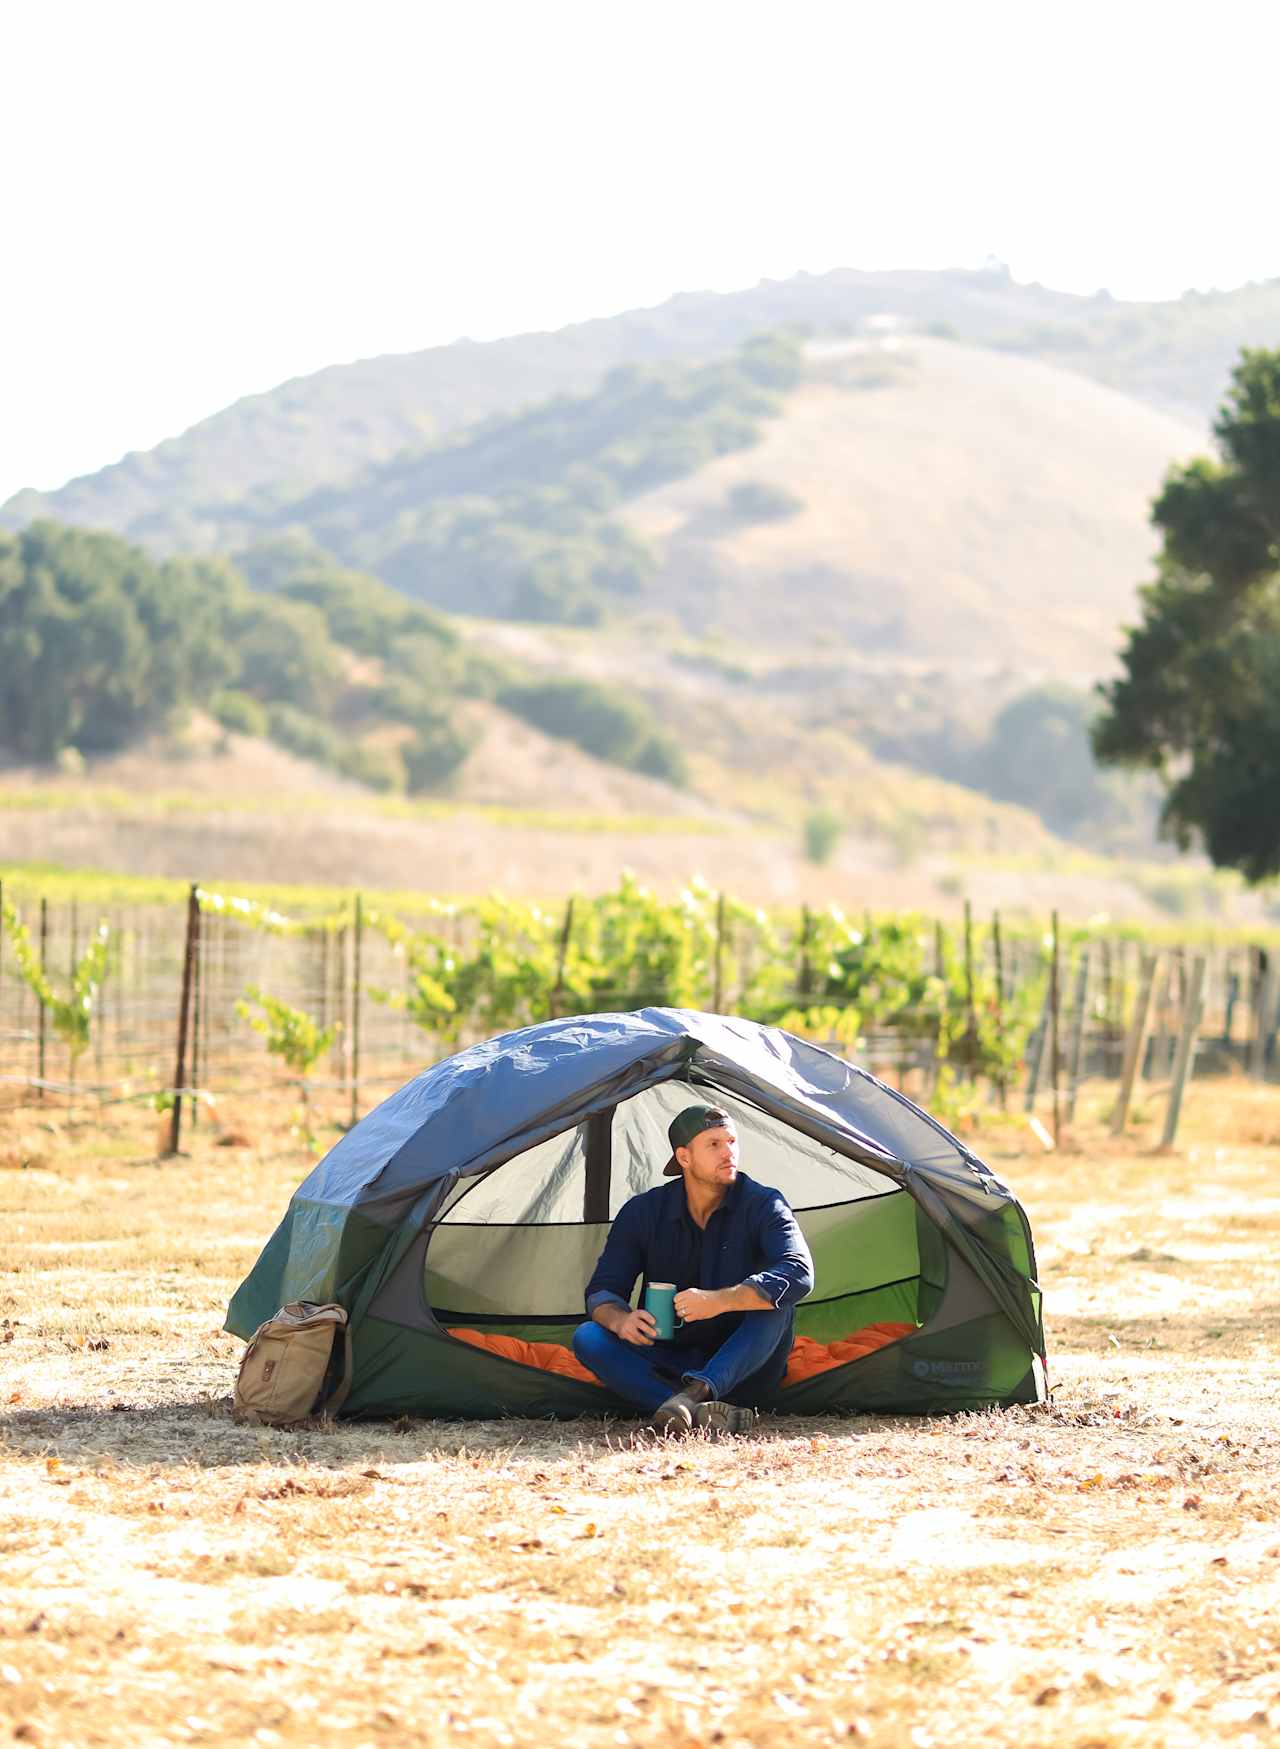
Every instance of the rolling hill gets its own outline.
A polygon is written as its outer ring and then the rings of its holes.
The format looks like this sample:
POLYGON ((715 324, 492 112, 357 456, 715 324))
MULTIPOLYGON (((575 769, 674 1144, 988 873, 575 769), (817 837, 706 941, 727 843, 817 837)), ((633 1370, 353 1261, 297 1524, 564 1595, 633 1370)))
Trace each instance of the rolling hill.
POLYGON ((997 672, 1088 682, 1109 669, 1120 623, 1130 614, 1154 547, 1146 512, 1170 460, 1201 447, 1203 431, 1075 373, 1017 355, 924 336, 890 334, 868 340, 752 344, 711 365, 616 373, 590 395, 558 397, 320 486, 285 506, 261 493, 226 511, 220 530, 228 546, 248 546, 248 568, 295 542, 294 564, 319 550, 433 608, 510 620, 625 624, 656 616, 670 636, 717 637, 752 661, 827 654, 890 671, 917 664, 969 675, 997 672))
POLYGON ((696 635, 716 634, 772 653, 815 647, 890 666, 909 660, 972 673, 1003 668, 1087 680, 1111 667, 1118 625, 1129 615, 1155 547, 1146 509, 1171 458, 1194 451, 1204 437, 1197 428, 1072 372, 1007 354, 913 336, 886 347, 857 342, 815 349, 807 375, 754 447, 723 456, 625 506, 624 522, 663 554, 645 599, 696 635), (780 494, 781 512, 756 519, 733 508, 755 484, 780 494))
MULTIPOLYGON (((1268 343, 1280 328, 1280 282, 1149 306, 1058 294, 995 272, 802 275, 727 296, 700 294, 563 331, 341 366, 240 403, 157 449, 48 494, 19 494, 0 510, 0 527, 22 527, 37 514, 119 531, 150 550, 234 553, 257 588, 289 599, 254 611, 287 643, 316 589, 358 602, 380 576, 403 598, 456 615, 475 676, 468 692, 438 651, 392 650, 412 661, 422 718, 465 727, 472 751, 448 781, 454 802, 694 821, 748 841, 760 827, 794 840, 808 808, 833 808, 874 855, 918 856, 918 847, 1055 855, 1034 818, 942 781, 963 768, 935 751, 947 738, 981 735, 998 706, 1045 678, 1086 686, 1107 671, 1154 549, 1147 508, 1169 463, 1206 447, 1206 415, 1242 342, 1268 343), (484 675, 491 644, 521 663, 522 638, 545 676, 588 676, 668 726, 689 774, 686 794, 652 780, 675 771, 640 762, 624 775, 518 722, 519 673, 484 675)), ((326 725, 337 749, 394 768, 403 736, 386 673, 360 672, 377 712, 326 725)))
POLYGON ((221 544, 220 525, 248 494, 267 492, 281 505, 314 487, 485 418, 555 395, 589 390, 618 366, 718 357, 759 330, 791 324, 816 335, 858 333, 886 313, 921 331, 944 329, 961 340, 1059 364, 1193 422, 1207 419, 1241 345, 1273 345, 1280 336, 1280 280, 1150 304, 1080 296, 1015 282, 1003 271, 845 271, 800 276, 728 294, 685 293, 663 304, 561 329, 481 343, 468 342, 338 365, 239 401, 172 439, 49 493, 21 491, 0 508, 0 527, 19 528, 39 515, 125 533, 162 549, 208 550, 221 544))

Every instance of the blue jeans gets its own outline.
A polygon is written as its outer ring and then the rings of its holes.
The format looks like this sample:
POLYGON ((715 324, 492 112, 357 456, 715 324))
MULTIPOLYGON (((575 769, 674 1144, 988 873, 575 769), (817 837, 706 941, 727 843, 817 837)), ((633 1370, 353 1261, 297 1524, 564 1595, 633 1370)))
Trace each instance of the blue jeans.
POLYGON ((784 1374, 792 1345, 794 1314, 789 1310, 744 1313, 736 1330, 710 1354, 660 1341, 647 1348, 627 1343, 593 1320, 580 1325, 574 1333, 573 1350, 578 1360, 618 1395, 650 1414, 686 1380, 702 1380, 709 1388, 713 1397, 752 1407, 776 1388, 784 1374))

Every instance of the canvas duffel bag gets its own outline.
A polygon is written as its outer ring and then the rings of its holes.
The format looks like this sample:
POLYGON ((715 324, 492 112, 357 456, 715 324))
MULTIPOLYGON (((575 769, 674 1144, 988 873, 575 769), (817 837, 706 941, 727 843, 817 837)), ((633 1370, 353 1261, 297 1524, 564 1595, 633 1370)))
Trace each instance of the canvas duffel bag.
POLYGON ((340 1305, 293 1301, 257 1328, 247 1347, 241 1363, 234 1394, 233 1415, 237 1421, 287 1427, 319 1414, 336 1415, 351 1386, 351 1345, 347 1311, 340 1305))

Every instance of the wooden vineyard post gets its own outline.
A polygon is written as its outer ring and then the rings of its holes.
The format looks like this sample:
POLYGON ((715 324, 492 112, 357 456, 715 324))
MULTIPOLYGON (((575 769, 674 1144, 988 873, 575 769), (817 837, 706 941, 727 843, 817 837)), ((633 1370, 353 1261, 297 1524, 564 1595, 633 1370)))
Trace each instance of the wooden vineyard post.
POLYGON ((1276 1003, 1275 953, 1260 949, 1258 953, 1259 965, 1258 989, 1250 1054, 1250 1076, 1256 1080, 1265 1080, 1267 1047, 1276 1003), (1265 952, 1265 968, 1261 964, 1265 952))
POLYGON ((572 928, 574 912, 574 897, 571 895, 567 902, 563 923, 559 939, 555 980, 549 1003, 549 1017, 554 1019, 559 1017, 565 969, 572 928))
POLYGON ((200 1044, 201 1075, 212 1090, 213 1078, 211 1063, 213 1053, 210 1025, 211 992, 217 988, 215 973, 218 960, 217 948, 221 938, 220 930, 209 935, 202 913, 198 960, 198 968, 201 980, 200 995, 196 1010, 197 1034, 200 1044))
POLYGON ((808 1005, 812 988, 812 969, 810 959, 810 947, 812 932, 812 920, 809 908, 806 904, 802 906, 801 919, 800 951, 797 994, 802 1005, 808 1005))
MULTIPOLYGON (((191 1003, 191 1084, 193 1088, 199 1087, 202 1065, 202 1033, 201 1014, 203 943, 201 934, 198 929, 193 960, 191 1003)), ((192 1099, 190 1116, 192 1128, 197 1128, 199 1120, 199 1099, 192 1099)))
POLYGON ((1091 965, 1091 947, 1086 942, 1081 949, 1072 1000, 1072 1015, 1069 1041, 1066 1122, 1069 1127, 1074 1122, 1078 1090, 1082 1074, 1083 1051, 1091 965))
POLYGON ((200 926, 200 910, 197 885, 193 882, 189 889, 185 945, 178 1024, 177 1051, 174 1079, 174 1098, 167 1155, 174 1156, 179 1152, 182 1107, 187 1073, 187 1051, 193 981, 200 926))
POLYGON ((1104 1077, 1108 1076, 1110 1071, 1114 1030, 1114 991, 1112 947, 1110 941, 1104 937, 1100 944, 1102 987, 1102 1017, 1103 1021, 1102 1072, 1104 1077))
POLYGON ((970 1076, 973 1076, 977 1053, 977 1030, 975 1000, 971 901, 966 897, 963 909, 963 941, 966 1006, 966 1068, 970 1076))
POLYGON ((1052 990, 1047 985, 1042 1002, 1040 1015, 1028 1045, 1028 1074, 1023 1107, 1027 1113, 1033 1113, 1038 1090, 1041 1069, 1044 1057, 1051 1017, 1052 990))
POLYGON ((1055 909, 1052 914, 1051 1011, 1052 1036, 1051 1061, 1053 1136, 1055 1145, 1060 1145, 1061 1135, 1060 1077, 1061 1071, 1060 1027, 1060 938, 1058 913, 1055 909))
MULTIPOLYGON (((47 1019, 44 1001, 40 1000, 37 1004, 38 1017, 37 1056, 38 1100, 43 1101, 45 1096, 47 1038, 47 1019)), ((42 896, 40 904, 40 972, 47 974, 48 912, 48 899, 42 896)))
MULTIPOLYGON (((74 992, 78 945, 78 902, 73 898, 70 905, 69 920, 68 981, 68 989, 74 992)), ((68 1038, 68 1081, 70 1109, 74 1113, 76 1065, 76 1054, 72 1042, 68 1038)))
POLYGON ((1141 965, 1137 998, 1125 1045, 1119 1090, 1110 1123, 1110 1134, 1118 1136, 1123 1133, 1136 1079, 1141 1070, 1150 1030, 1152 1006, 1159 954, 1145 955, 1141 965))
MULTIPOLYGON (((110 958, 108 958, 106 971, 98 992, 97 1007, 97 1023, 93 1034, 94 1047, 95 1079, 101 1091, 104 1078, 103 1064, 104 1060, 104 1039, 107 1028, 107 992, 110 987, 110 958)), ((108 925, 108 944, 120 942, 118 932, 113 933, 108 925)))
POLYGON ((1004 1002, 1005 998, 1003 948, 999 913, 997 909, 992 915, 992 940, 994 959, 995 1005, 994 1021, 999 1051, 999 1064, 996 1080, 996 1094, 1001 1108, 1007 1104, 1007 1089, 1004 1065, 1004 1002))
POLYGON ((345 924, 338 929, 335 946, 335 1007, 341 1022, 339 1049, 340 1077, 350 1095, 350 1019, 347 941, 348 932, 345 924))
POLYGON ((363 911, 362 894, 356 893, 354 906, 352 965, 351 1026, 351 1095, 349 1127, 354 1127, 359 1118, 359 1093, 360 1073, 363 911))
POLYGON ((1175 1142, 1184 1090, 1192 1070, 1203 1015, 1206 960, 1205 955, 1197 955, 1193 963, 1186 991, 1182 1027, 1177 1047, 1161 1145, 1170 1149, 1175 1142))
POLYGON ((712 1012, 717 1014, 721 1012, 723 997, 723 957, 725 910, 725 900, 723 892, 718 896, 716 914, 714 964, 714 980, 712 1012))
POLYGON ((322 924, 316 930, 314 934, 319 964, 317 978, 317 1022, 322 1030, 329 1025, 330 930, 322 924))

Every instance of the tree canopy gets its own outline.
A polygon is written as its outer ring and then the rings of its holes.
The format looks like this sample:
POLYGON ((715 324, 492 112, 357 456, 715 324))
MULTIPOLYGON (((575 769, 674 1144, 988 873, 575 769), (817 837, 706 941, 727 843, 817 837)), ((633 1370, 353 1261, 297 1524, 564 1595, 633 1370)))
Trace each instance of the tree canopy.
POLYGON ((242 554, 243 572, 218 559, 155 560, 120 537, 44 522, 0 542, 0 750, 34 761, 50 761, 65 749, 107 754, 171 726, 196 708, 208 710, 230 733, 264 734, 300 757, 323 763, 377 790, 428 791, 448 782, 474 744, 462 699, 502 694, 500 702, 535 725, 614 763, 680 783, 685 772, 679 748, 638 700, 621 701, 590 681, 538 682, 466 646, 446 618, 363 573, 342 567, 313 543, 284 538, 242 554), (407 738, 381 734, 388 726, 411 731, 407 738))
POLYGON ((163 724, 177 706, 208 695, 232 676, 239 664, 224 635, 224 623, 242 587, 229 567, 211 560, 157 562, 119 538, 40 522, 14 537, 0 539, 0 741, 21 755, 42 761, 73 744, 85 751, 111 750, 163 724))
POLYGON ((1221 454, 1172 468, 1153 507, 1153 520, 1163 537, 1156 579, 1142 591, 1142 622, 1128 633, 1121 677, 1102 689, 1105 709, 1094 729, 1094 747, 1100 761, 1154 769, 1166 784, 1163 825, 1184 849, 1199 838, 1216 865, 1237 869, 1254 883, 1280 874, 1280 553, 1280 351, 1246 350, 1235 369, 1215 426, 1221 454))

